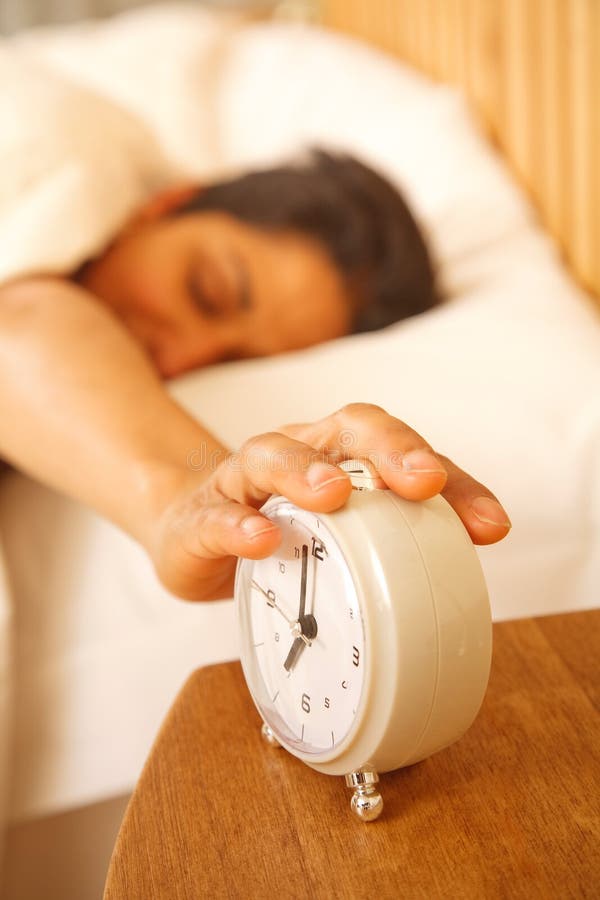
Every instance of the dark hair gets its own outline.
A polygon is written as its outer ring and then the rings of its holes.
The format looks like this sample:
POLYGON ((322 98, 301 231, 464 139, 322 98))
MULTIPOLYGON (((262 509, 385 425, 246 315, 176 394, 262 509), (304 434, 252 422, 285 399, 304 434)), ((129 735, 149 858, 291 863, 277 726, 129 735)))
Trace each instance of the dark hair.
POLYGON ((295 229, 320 242, 345 278, 356 304, 352 331, 358 332, 375 330, 431 308, 437 301, 431 261, 423 236, 400 192, 386 179, 350 155, 314 149, 305 161, 253 172, 207 186, 177 210, 177 214, 214 210, 226 212, 240 219, 265 229, 295 229))

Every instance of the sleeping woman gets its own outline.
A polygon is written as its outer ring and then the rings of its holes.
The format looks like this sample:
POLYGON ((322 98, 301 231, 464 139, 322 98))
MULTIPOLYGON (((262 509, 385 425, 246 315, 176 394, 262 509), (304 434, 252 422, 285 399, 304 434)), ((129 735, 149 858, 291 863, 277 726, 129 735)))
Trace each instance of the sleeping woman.
POLYGON ((345 457, 342 436, 350 429, 356 434, 351 455, 373 456, 385 483, 402 497, 416 501, 441 493, 455 509, 475 544, 490 544, 503 538, 511 527, 508 516, 493 494, 429 445, 425 438, 378 406, 361 403, 347 405, 318 421, 291 425, 249 438, 240 449, 231 450, 169 397, 164 380, 201 367, 232 359, 269 356, 361 331, 374 330, 429 309, 436 301, 432 268, 424 240, 403 198, 388 181, 354 158, 317 151, 302 163, 256 172, 208 186, 180 186, 153 196, 101 254, 65 277, 29 276, 0 286, 0 457, 45 483, 94 507, 139 541, 150 556, 161 580, 172 593, 192 601, 231 597, 236 557, 260 558, 272 554, 280 539, 278 529, 258 511, 270 494, 279 492, 306 509, 327 513, 343 505, 351 492, 349 477, 335 464, 345 457), (201 448, 205 465, 199 469, 188 465, 190 450, 201 448))

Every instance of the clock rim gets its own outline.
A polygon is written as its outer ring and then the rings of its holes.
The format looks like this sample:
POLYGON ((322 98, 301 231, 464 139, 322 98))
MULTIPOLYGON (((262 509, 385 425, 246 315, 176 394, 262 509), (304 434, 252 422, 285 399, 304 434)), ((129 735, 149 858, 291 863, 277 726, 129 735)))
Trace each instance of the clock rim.
MULTIPOLYGON (((400 511, 388 501, 389 490, 354 492, 344 507, 331 513, 303 512, 319 517, 330 531, 344 558, 355 588, 362 618, 367 659, 359 707, 347 735, 332 749, 319 754, 305 752, 278 737, 285 749, 311 767, 332 774, 343 774, 358 768, 372 765, 389 729, 400 686, 402 662, 398 644, 398 612, 394 608, 390 579, 390 560, 385 567, 372 565, 373 556, 381 561, 378 546, 381 542, 382 510, 387 514, 383 518, 404 535, 404 550, 415 579, 420 582, 420 595, 429 614, 427 622, 423 620, 424 638, 429 640, 433 648, 427 682, 415 686, 420 692, 420 699, 416 701, 420 723, 417 733, 412 733, 405 739, 412 746, 416 744, 427 723, 434 698, 436 676, 437 640, 433 602, 421 557, 405 520, 400 511), (377 591, 381 602, 372 601, 372 581, 369 572, 378 571, 377 591)), ((273 729, 273 724, 262 709, 252 687, 244 657, 240 657, 251 696, 263 720, 273 729)), ((300 508, 287 498, 274 494, 262 508, 263 512, 282 502, 300 508)), ((236 603, 238 596, 238 577, 242 567, 240 562, 236 575, 236 603)), ((238 622, 241 629, 241 603, 238 601, 238 622)))

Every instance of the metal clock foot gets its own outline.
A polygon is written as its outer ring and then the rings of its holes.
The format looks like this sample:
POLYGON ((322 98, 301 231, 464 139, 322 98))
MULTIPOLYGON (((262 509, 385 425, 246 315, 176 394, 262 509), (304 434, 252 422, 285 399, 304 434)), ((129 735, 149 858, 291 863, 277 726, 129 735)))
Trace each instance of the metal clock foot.
POLYGON ((261 729, 261 735, 264 741, 271 746, 277 747, 281 746, 274 733, 272 729, 265 723, 263 723, 261 729))
POLYGON ((375 786, 379 782, 379 777, 376 771, 361 769, 345 775, 346 786, 355 789, 351 801, 351 809, 361 820, 367 822, 375 820, 381 814, 383 807, 383 798, 375 786))

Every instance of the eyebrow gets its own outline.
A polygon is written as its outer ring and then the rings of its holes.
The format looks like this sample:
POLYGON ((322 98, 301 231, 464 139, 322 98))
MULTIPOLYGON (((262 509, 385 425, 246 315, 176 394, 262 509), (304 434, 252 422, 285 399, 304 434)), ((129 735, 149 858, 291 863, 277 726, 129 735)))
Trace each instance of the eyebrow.
POLYGON ((251 287, 247 265, 235 251, 231 251, 229 256, 236 274, 237 290, 239 301, 238 305, 240 310, 246 310, 251 308, 253 304, 251 287))

